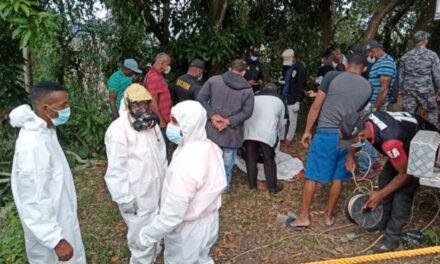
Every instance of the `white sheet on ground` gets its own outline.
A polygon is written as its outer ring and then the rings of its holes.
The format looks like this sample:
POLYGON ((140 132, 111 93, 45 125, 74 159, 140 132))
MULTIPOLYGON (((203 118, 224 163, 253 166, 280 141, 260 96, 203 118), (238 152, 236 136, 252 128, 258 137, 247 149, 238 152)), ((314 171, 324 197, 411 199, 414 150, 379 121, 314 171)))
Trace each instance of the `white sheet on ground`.
MULTIPOLYGON (((275 161, 277 165, 277 180, 285 180, 289 181, 293 179, 294 176, 304 169, 303 163, 300 159, 292 157, 292 156, 279 150, 277 147, 276 152, 275 161)), ((264 167, 262 163, 258 163, 257 168, 258 166, 258 172, 257 179, 261 181, 265 181, 264 167)), ((236 162, 237 167, 244 172, 246 172, 246 165, 245 160, 240 157, 237 157, 236 162)))

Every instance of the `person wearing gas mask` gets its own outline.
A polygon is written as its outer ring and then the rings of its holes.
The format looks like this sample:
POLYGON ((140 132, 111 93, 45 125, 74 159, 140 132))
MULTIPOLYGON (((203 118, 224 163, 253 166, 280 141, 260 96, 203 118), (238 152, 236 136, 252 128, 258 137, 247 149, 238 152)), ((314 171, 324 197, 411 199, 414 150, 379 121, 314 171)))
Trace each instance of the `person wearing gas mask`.
POLYGON ((11 187, 16 207, 23 227, 27 257, 30 264, 64 263, 79 264, 87 263, 81 236, 77 213, 77 198, 72 175, 65 155, 58 141, 55 127, 62 125, 68 121, 70 114, 67 90, 62 86, 55 83, 44 81, 35 85, 31 90, 30 97, 33 109, 28 105, 22 105, 14 109, 9 115, 11 126, 20 128, 20 132, 16 142, 11 177, 11 187))
POLYGON ((164 258, 166 263, 192 264, 197 263, 215 263, 209 255, 211 247, 216 243, 219 229, 219 209, 221 205, 221 195, 226 185, 226 178, 221 149, 207 137, 205 128, 207 121, 207 115, 206 111, 199 102, 188 100, 174 106, 171 111, 171 121, 168 125, 166 133, 171 141, 178 145, 174 153, 164 181, 161 202, 160 213, 150 222, 144 225, 139 234, 138 241, 140 247, 149 248, 164 238, 165 245, 164 258))
POLYGON ((176 80, 173 91, 173 100, 176 104, 183 101, 188 100, 196 100, 197 95, 201 88, 201 81, 203 76, 203 72, 205 67, 204 61, 200 59, 194 59, 190 64, 187 73, 181 76, 176 80))
POLYGON ((122 66, 119 70, 112 74, 108 81, 107 85, 109 92, 109 101, 112 120, 114 120, 119 117, 119 112, 120 104, 124 94, 126 88, 133 83, 139 82, 142 72, 139 68, 137 62, 133 59, 125 59, 122 66))
POLYGON ((148 109, 152 98, 144 87, 138 84, 133 84, 126 89, 124 97, 125 109, 120 112, 120 117, 111 124, 105 134, 105 142, 108 162, 108 166, 105 176, 105 181, 113 201, 117 203, 122 217, 128 228, 127 240, 131 255, 130 263, 153 263, 156 256, 160 251, 160 246, 152 243, 147 249, 139 248, 136 243, 140 228, 150 223, 159 210, 159 203, 163 179, 166 172, 167 164, 164 140, 158 125, 159 119, 156 114, 148 109))
POLYGON ((254 93, 255 93, 261 89, 261 86, 263 82, 264 77, 261 64, 260 61, 260 51, 258 47, 254 45, 253 44, 250 48, 250 55, 248 59, 246 61, 248 66, 245 74, 244 77, 246 79, 253 89, 254 93))
POLYGON ((164 74, 168 74, 171 70, 171 57, 167 54, 162 52, 156 55, 155 61, 151 68, 148 71, 144 80, 144 85, 152 97, 151 107, 152 111, 158 115, 160 121, 159 125, 165 140, 165 143, 168 144, 168 141, 165 135, 166 127, 170 120, 170 112, 172 105, 172 101, 171 94, 169 89, 168 84, 163 75, 164 74))

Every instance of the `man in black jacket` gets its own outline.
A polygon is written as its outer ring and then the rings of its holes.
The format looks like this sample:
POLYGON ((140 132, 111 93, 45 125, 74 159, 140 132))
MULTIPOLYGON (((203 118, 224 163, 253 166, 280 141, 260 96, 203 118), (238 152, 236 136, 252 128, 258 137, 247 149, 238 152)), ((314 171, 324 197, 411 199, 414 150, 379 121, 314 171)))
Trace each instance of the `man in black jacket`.
POLYGON ((302 63, 298 62, 292 49, 287 49, 282 53, 283 61, 283 78, 281 92, 288 111, 289 123, 287 134, 284 128, 280 132, 280 139, 283 143, 283 148, 288 148, 290 145, 295 135, 297 124, 297 119, 301 101, 303 101, 306 83, 307 75, 302 63))
POLYGON ((261 85, 263 81, 264 77, 261 64, 260 61, 260 52, 258 48, 258 47, 254 46, 254 45, 250 47, 250 56, 248 60, 246 61, 248 65, 244 78, 246 79, 253 89, 254 93, 261 89, 261 85))
POLYGON ((187 73, 179 77, 176 81, 172 91, 174 104, 187 100, 196 100, 197 95, 201 88, 201 80, 205 66, 204 61, 200 59, 194 59, 190 64, 187 73))

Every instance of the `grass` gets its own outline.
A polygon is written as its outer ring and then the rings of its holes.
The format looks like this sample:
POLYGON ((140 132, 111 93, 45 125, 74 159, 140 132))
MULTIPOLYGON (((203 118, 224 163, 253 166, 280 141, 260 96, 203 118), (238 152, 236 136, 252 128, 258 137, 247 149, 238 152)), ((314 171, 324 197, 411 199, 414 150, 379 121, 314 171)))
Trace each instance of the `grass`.
MULTIPOLYGON (((330 231, 323 225, 322 218, 328 187, 319 187, 311 213, 312 217, 312 226, 303 233, 287 230, 283 224, 277 222, 277 214, 297 210, 301 201, 302 181, 285 182, 283 191, 276 195, 269 195, 264 183, 258 182, 258 192, 249 191, 245 173, 235 169, 232 194, 224 196, 220 216, 220 235, 211 253, 217 263, 237 263, 250 264, 304 263, 310 261, 342 257, 343 253, 355 253, 367 248, 381 233, 369 233, 353 225, 347 227, 348 222, 343 215, 341 198, 335 227, 344 227, 339 229, 330 231), (359 235, 352 241, 343 241, 346 235, 353 232, 359 235)), ((126 227, 121 218, 116 204, 112 202, 104 181, 105 161, 75 173, 75 181, 78 198, 78 208, 82 235, 89 263, 128 263, 130 254, 126 244, 126 227)), ((9 202, 8 214, 0 213, 0 263, 25 263, 21 226, 12 204, 9 202), (10 256, 2 255, 6 249, 10 256)), ((415 217, 409 229, 421 228, 431 219, 437 208, 431 203, 416 203, 415 217)), ((385 263, 440 263, 440 256, 429 256, 422 258, 390 261, 385 263)), ((427 230, 431 241, 438 241, 440 222, 438 218, 431 228, 427 230)), ((297 147, 290 150, 293 155, 305 159, 305 150, 297 147)), ((350 182, 346 187, 343 198, 350 194, 354 187, 350 182)), ((161 258, 157 263, 164 263, 161 258)), ((2 207, 1 212, 6 212, 2 207)))

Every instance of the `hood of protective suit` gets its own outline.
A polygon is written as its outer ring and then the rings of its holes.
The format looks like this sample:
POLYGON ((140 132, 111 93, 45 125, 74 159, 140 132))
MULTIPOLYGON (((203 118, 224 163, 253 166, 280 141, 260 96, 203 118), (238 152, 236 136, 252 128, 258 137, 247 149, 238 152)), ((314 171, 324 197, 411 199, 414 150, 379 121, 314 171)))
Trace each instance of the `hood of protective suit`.
POLYGON ((25 104, 24 104, 12 110, 10 114, 9 113, 10 122, 11 126, 21 128, 25 128, 31 130, 36 130, 43 127, 43 128, 47 128, 47 123, 42 119, 36 115, 29 105, 25 104))
POLYGON ((226 85, 231 88, 235 90, 240 90, 250 88, 250 86, 248 83, 245 78, 238 74, 231 71, 224 72, 221 76, 226 85))
POLYGON ((183 136, 183 143, 193 141, 205 140, 207 137, 205 128, 207 120, 207 112, 199 102, 190 100, 189 100, 179 103, 171 109, 171 115, 176 119, 180 126, 183 136))

